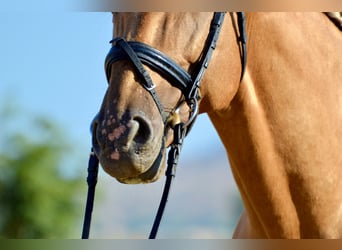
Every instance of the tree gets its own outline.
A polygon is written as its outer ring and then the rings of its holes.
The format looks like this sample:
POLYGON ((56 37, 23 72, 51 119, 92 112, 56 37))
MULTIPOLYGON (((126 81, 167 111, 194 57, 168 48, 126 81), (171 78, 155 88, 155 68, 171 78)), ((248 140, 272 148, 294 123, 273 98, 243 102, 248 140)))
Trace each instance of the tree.
POLYGON ((66 155, 72 153, 72 148, 59 128, 46 118, 42 117, 35 117, 23 120, 23 114, 17 115, 19 111, 6 107, 0 114, 1 129, 0 136, 0 238, 62 238, 69 237, 83 212, 83 200, 77 199, 80 195, 80 189, 84 184, 83 176, 76 175, 72 176, 64 175, 62 166, 66 155), (25 125, 18 127, 18 122, 25 125))

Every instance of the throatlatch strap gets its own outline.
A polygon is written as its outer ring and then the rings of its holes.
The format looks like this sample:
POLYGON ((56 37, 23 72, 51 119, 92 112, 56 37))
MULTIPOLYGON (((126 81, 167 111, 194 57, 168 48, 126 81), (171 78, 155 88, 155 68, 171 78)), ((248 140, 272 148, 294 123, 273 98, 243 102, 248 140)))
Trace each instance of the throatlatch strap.
POLYGON ((242 70, 240 78, 240 82, 241 81, 245 71, 247 60, 247 51, 246 46, 247 40, 246 27, 246 23, 245 16, 244 12, 238 12, 237 15, 238 15, 239 37, 239 41, 241 42, 242 50, 242 70))
POLYGON ((188 87, 190 87, 185 94, 187 100, 197 99, 198 97, 198 90, 200 86, 201 82, 202 79, 206 69, 208 68, 210 60, 212 56, 213 51, 215 50, 217 41, 219 36, 224 19, 225 15, 225 12, 215 12, 214 15, 213 19, 211 23, 209 34, 206 43, 203 53, 203 57, 199 63, 199 66, 197 70, 192 74, 193 76, 193 85, 188 87))

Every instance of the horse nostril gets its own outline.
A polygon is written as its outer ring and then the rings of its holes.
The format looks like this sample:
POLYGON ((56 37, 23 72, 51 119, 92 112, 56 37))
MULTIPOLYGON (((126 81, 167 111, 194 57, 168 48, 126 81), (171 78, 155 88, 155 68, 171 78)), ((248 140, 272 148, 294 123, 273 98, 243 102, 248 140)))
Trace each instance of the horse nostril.
POLYGON ((138 129, 135 136, 133 140, 137 143, 142 144, 143 144, 149 141, 151 137, 152 132, 150 124, 142 117, 134 117, 133 120, 138 123, 138 129))

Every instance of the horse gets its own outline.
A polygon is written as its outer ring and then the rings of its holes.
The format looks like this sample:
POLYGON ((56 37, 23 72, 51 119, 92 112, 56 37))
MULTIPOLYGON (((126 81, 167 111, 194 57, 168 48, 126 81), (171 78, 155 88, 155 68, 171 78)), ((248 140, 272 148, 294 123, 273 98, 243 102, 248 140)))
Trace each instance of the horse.
MULTIPOLYGON (((132 184, 154 182, 164 174, 167 147, 173 142, 175 124, 188 124, 194 113, 207 113, 227 152, 232 172, 243 201, 244 208, 232 238, 342 238, 342 32, 322 13, 246 13, 246 49, 248 57, 244 66, 242 54, 243 48, 237 13, 226 13, 216 45, 195 96, 198 110, 194 111, 194 105, 187 100, 182 89, 154 67, 145 63, 141 73, 132 55, 130 61, 121 52, 114 55, 121 60, 116 60, 107 67, 108 86, 99 112, 93 122, 93 148, 104 170, 120 182, 132 184), (149 81, 144 80, 147 73, 149 81)), ((121 43, 120 47, 133 47, 135 41, 147 45, 167 55, 190 75, 198 69, 198 63, 202 60, 204 47, 213 17, 212 13, 153 13, 113 13, 114 37, 121 37, 112 43, 121 43)), ((168 70, 175 70, 171 63, 168 70)))

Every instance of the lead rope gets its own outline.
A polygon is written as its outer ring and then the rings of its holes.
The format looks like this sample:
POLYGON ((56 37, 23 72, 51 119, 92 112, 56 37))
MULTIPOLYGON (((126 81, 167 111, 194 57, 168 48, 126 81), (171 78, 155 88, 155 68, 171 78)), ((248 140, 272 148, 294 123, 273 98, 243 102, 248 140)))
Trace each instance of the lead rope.
POLYGON ((168 154, 167 169, 165 173, 166 177, 166 180, 162 196, 160 203, 149 237, 149 239, 155 239, 158 232, 159 226, 163 216, 167 201, 168 201, 168 197, 172 182, 175 176, 179 157, 182 147, 184 139, 186 135, 186 129, 183 123, 180 123, 174 126, 174 139, 168 154))
POLYGON ((99 161, 96 155, 94 153, 92 148, 91 151, 88 164, 88 175, 87 179, 88 187, 88 191, 86 205, 84 220, 82 234, 82 239, 88 239, 90 230, 91 220, 93 208, 95 193, 95 189, 97 182, 98 173, 99 165, 99 161))

